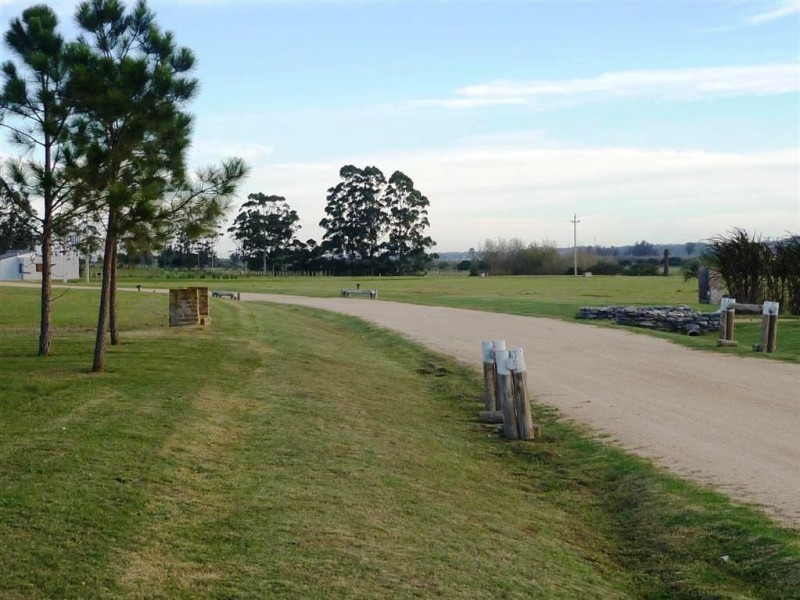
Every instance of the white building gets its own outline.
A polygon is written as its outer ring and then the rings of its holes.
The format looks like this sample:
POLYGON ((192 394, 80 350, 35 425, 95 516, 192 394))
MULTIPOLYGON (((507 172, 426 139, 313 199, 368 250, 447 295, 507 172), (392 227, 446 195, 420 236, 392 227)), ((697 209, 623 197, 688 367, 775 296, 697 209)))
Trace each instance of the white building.
MULTIPOLYGON (((10 251, 0 255, 0 280, 11 281, 42 281, 42 260, 41 249, 37 247, 36 251, 26 250, 10 251)), ((52 257, 52 271, 51 280, 66 280, 79 278, 79 258, 76 253, 58 254, 54 251, 52 257)))

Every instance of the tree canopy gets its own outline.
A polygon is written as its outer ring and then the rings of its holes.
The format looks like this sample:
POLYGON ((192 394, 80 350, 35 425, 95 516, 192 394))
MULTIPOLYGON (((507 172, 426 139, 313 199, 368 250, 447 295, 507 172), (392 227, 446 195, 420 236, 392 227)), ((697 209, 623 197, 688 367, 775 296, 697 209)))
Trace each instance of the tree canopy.
POLYGON ((299 217, 296 211, 290 208, 284 197, 273 195, 268 196, 260 192, 248 195, 248 201, 243 204, 229 231, 239 247, 241 255, 252 261, 257 261, 265 275, 269 265, 274 275, 278 266, 283 265, 298 243, 296 233, 299 228, 299 217))
POLYGON ((426 251, 434 246, 434 241, 424 233, 429 225, 427 214, 429 200, 414 187, 413 181, 402 172, 396 171, 387 181, 381 170, 373 166, 360 168, 348 164, 340 169, 341 182, 328 190, 326 216, 319 225, 326 230, 322 242, 322 251, 351 274, 374 273, 403 274, 422 271, 430 258, 426 251))
POLYGON ((52 297, 51 282, 53 237, 59 233, 64 233, 84 200, 83 195, 75 193, 75 182, 68 176, 68 166, 73 159, 71 131, 71 122, 74 112, 72 93, 71 47, 58 32, 58 17, 47 5, 37 5, 24 10, 21 17, 13 20, 3 38, 11 59, 2 63, 2 88, 0 92, 0 125, 9 135, 10 142, 24 150, 23 158, 7 158, 0 166, 0 183, 7 201, 30 223, 37 223, 42 247, 42 273, 39 354, 45 356, 51 354, 52 338, 52 297), (32 200, 40 200, 44 208, 41 217, 32 211, 32 200))

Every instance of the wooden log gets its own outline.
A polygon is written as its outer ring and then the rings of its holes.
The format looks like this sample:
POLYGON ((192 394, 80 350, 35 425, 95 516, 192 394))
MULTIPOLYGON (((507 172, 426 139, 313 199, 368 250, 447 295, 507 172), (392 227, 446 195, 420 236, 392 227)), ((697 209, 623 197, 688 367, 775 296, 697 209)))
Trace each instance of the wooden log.
POLYGON ((487 363, 483 362, 483 372, 484 390, 479 400, 484 406, 486 410, 494 410, 495 399, 496 377, 494 365, 493 363, 487 363))
POLYGON ((767 340, 766 353, 774 353, 777 349, 777 323, 778 319, 777 315, 772 315, 772 314, 767 317, 768 319, 768 325, 767 340))
POLYGON ((769 325, 769 314, 763 314, 762 318, 760 336, 759 340, 759 344, 754 345, 754 350, 760 352, 766 352, 768 335, 769 325))
MULTIPOLYGON (((503 407, 501 405, 500 399, 497 395, 497 362, 495 359, 494 370, 494 380, 495 384, 494 403, 494 410, 503 410, 503 407)), ((495 353, 499 350, 506 350, 506 340, 493 340, 494 347, 492 350, 492 357, 494 358, 495 353)))
POLYGON ((496 369, 494 359, 494 347, 492 341, 482 341, 482 361, 483 367, 484 389, 482 400, 486 411, 495 411, 496 369))
POLYGON ((509 359, 507 365, 511 373, 513 395, 517 420, 516 424, 517 426, 518 438, 522 440, 529 440, 534 438, 534 433, 530 405, 528 401, 525 373, 526 372, 523 349, 514 349, 509 352, 509 359))
POLYGON ((734 334, 735 316, 735 309, 728 308, 727 312, 726 323, 726 334, 725 339, 732 342, 735 338, 734 334))
POLYGON ((494 356, 496 350, 505 350, 506 346, 505 340, 495 340, 481 343, 481 352, 483 363, 483 403, 487 410, 500 410, 500 402, 497 398, 497 369, 494 356))
POLYGON ((749 304, 733 302, 734 303, 729 303, 728 308, 732 308, 740 312, 761 313, 763 306, 762 304, 749 304))
POLYGON ((506 438, 514 440, 518 439, 516 408, 513 395, 511 374, 507 365, 509 353, 505 350, 495 350, 495 360, 497 368, 497 397, 501 404, 501 409, 503 416, 503 431, 506 438))
POLYGON ((718 345, 720 345, 719 342, 727 340, 726 339, 727 323, 727 309, 720 309, 720 320, 718 340, 718 345))
POLYGON ((765 302, 763 306, 762 316, 762 325, 765 318, 766 320, 766 338, 763 350, 768 353, 774 353, 777 348, 777 322, 779 310, 779 302, 765 302))
POLYGON ((502 411, 491 411, 481 411, 479 415, 479 419, 481 423, 496 424, 503 424, 503 415, 502 411))

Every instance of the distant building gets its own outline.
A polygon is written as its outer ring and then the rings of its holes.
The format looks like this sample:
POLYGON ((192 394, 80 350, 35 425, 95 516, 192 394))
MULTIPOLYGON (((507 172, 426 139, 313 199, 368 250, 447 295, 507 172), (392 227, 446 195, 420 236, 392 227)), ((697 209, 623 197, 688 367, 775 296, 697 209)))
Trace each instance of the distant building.
MULTIPOLYGON (((13 250, 0 255, 0 281, 42 281, 42 261, 41 248, 35 250, 13 250)), ((80 275, 79 270, 79 256, 75 253, 58 254, 54 252, 52 258, 52 270, 51 279, 58 280, 78 279, 80 275)))

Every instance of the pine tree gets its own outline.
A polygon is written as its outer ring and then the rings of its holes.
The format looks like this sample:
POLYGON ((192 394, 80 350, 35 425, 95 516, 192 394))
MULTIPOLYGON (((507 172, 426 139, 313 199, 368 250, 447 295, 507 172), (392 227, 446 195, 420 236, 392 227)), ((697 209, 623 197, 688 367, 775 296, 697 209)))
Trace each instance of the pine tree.
POLYGON ((25 9, 20 18, 13 19, 3 39, 13 58, 2 64, 2 89, 0 93, 0 126, 10 132, 10 142, 26 150, 26 159, 6 160, 0 173, 0 182, 8 202, 12 203, 18 212, 37 222, 42 252, 42 270, 40 328, 38 354, 44 356, 52 353, 52 251, 54 235, 66 229, 79 207, 76 202, 77 195, 64 167, 71 159, 70 124, 73 108, 70 100, 71 71, 69 67, 69 48, 58 31, 58 20, 54 12, 44 4, 25 9), (41 200, 43 212, 41 218, 31 210, 31 199, 41 200))

